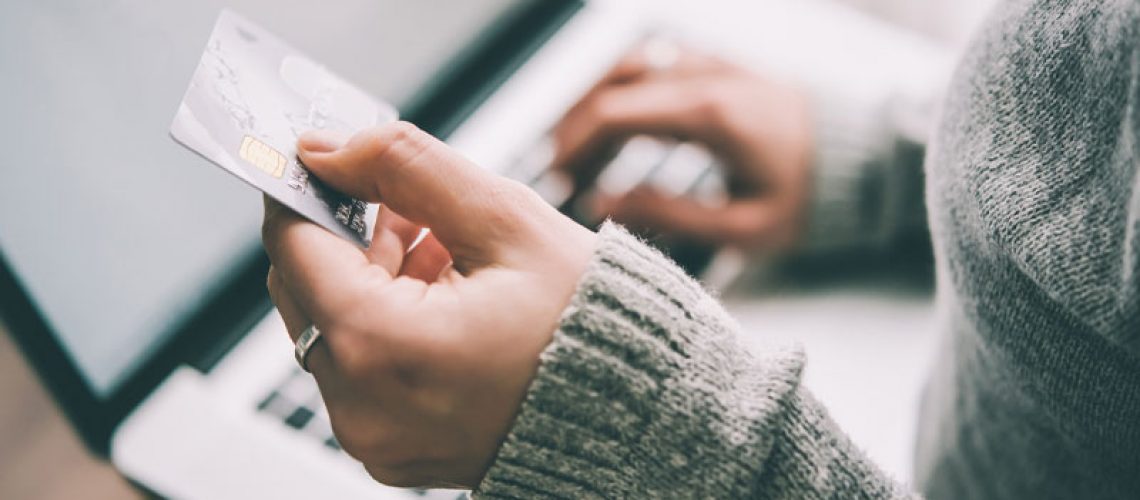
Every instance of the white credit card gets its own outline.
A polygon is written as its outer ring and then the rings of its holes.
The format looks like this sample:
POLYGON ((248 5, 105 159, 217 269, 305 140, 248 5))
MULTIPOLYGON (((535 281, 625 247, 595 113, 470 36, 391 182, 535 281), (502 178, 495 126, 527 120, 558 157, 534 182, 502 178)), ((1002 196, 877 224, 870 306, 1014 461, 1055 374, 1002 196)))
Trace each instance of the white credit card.
POLYGON ((267 31, 230 11, 222 10, 170 130, 171 136, 178 142, 328 230, 363 247, 369 246, 377 207, 337 192, 310 175, 296 156, 296 139, 302 132, 317 129, 335 130, 351 134, 368 127, 397 120, 397 112, 393 106, 375 98, 330 72, 267 31))

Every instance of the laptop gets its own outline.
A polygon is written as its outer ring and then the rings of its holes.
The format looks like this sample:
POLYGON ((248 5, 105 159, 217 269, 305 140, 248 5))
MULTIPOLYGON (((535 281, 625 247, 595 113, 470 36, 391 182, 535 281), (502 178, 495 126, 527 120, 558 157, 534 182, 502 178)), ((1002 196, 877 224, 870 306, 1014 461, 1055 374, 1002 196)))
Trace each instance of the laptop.
MULTIPOLYGON (((394 489, 377 484, 338 446, 312 379, 295 366, 285 329, 268 299, 264 283, 268 263, 259 245, 260 195, 171 141, 165 133, 223 2, 61 2, 23 2, 9 7, 0 22, 0 69, 18 77, 0 85, 6 115, 3 136, 21 147, 6 150, 0 187, 0 317, 88 447, 149 493, 174 498, 455 498, 458 492, 394 489)), ((405 118, 447 141, 483 166, 529 184, 555 205, 569 210, 575 195, 550 169, 550 127, 613 63, 650 31, 636 2, 625 0, 468 0, 463 2, 347 0, 283 6, 271 0, 240 0, 224 5, 264 26, 361 87, 398 105, 405 118)), ((717 192, 710 159, 679 145, 647 140, 634 141, 614 159, 633 174, 611 174, 611 187, 652 179, 674 192, 717 192), (690 161, 669 160, 677 149, 690 161)))

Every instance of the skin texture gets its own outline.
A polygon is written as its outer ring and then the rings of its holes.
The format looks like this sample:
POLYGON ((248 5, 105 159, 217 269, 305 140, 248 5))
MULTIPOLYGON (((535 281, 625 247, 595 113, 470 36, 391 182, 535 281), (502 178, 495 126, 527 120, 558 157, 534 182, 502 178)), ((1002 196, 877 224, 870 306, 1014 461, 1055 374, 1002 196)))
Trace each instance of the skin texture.
POLYGON ((740 246, 756 251, 784 251, 796 245, 804 223, 809 193, 812 143, 809 108, 806 97, 794 87, 773 81, 722 60, 685 49, 669 69, 654 69, 644 51, 636 49, 624 58, 567 114, 553 132, 558 147, 555 165, 571 174, 579 190, 589 186, 618 144, 635 135, 660 136, 698 142, 717 155, 727 169, 732 197, 724 206, 709 206, 687 198, 671 198, 647 188, 638 188, 621 198, 602 198, 594 206, 598 219, 608 216, 636 229, 710 244, 740 246))
POLYGON ((361 132, 343 144, 343 138, 309 134, 299 140, 300 158, 321 180, 355 197, 383 204, 371 247, 364 252, 267 198, 262 238, 273 265, 268 276, 268 288, 293 340, 312 323, 324 333, 307 359, 330 415, 337 440, 379 482, 397 486, 474 487, 489 467, 537 368, 539 354, 547 345, 592 253, 596 235, 555 211, 525 187, 482 170, 414 126, 401 122, 361 132), (417 246, 411 246, 425 226, 432 231, 417 246))

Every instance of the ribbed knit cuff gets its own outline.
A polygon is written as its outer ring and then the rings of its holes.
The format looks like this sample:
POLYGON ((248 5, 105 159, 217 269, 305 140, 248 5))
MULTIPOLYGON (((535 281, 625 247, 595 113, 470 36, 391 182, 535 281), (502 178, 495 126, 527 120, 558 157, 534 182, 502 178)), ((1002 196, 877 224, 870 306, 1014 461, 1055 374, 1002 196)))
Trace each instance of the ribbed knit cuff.
POLYGON ((474 494, 478 497, 509 498, 561 497, 590 498, 721 496, 751 491, 772 442, 764 430, 776 425, 784 396, 795 391, 802 367, 802 353, 794 348, 776 348, 757 358, 736 341, 737 325, 701 287, 668 259, 609 222, 600 230, 598 248, 548 347, 518 415, 493 464, 474 494))
POLYGON ((819 91, 812 95, 812 111, 814 115, 815 145, 813 168, 813 188, 804 249, 810 251, 827 251, 864 246, 883 239, 877 230, 883 215, 880 206, 883 187, 878 178, 890 141, 880 110, 854 99, 837 97, 833 92, 819 91))

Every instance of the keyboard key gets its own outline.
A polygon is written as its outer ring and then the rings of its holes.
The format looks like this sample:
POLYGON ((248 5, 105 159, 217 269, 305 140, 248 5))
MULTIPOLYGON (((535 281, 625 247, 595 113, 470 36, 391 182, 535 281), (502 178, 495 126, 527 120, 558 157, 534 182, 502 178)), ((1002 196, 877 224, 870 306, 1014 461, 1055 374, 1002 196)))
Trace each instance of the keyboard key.
POLYGON ((268 414, 278 418, 284 419, 291 415, 298 406, 295 402, 291 401, 284 397, 278 392, 274 390, 259 406, 260 410, 268 414))
POLYGON ((528 184, 551 167, 556 153, 556 145, 552 137, 545 136, 540 139, 529 149, 522 154, 503 174, 508 177, 523 183, 528 184))
POLYGON ((535 178, 529 185, 538 195, 554 207, 558 207, 565 203, 573 194, 573 180, 564 172, 553 170, 549 170, 535 178))
POLYGON ((271 393, 258 404, 257 409, 260 411, 267 411, 265 410, 271 406, 279 396, 276 391, 272 391, 271 393))
POLYGON ((635 136, 625 143, 615 158, 600 173, 595 184, 597 189, 608 196, 619 197, 629 192, 647 179, 666 157, 673 147, 671 143, 646 136, 635 136))
POLYGON ((310 409, 306 407, 298 407, 285 419, 285 423, 289 426, 295 429, 301 429, 312 419, 314 412, 310 409))
POLYGON ((681 143, 671 152, 649 179, 649 184, 660 191, 674 197, 680 196, 690 191, 697 184, 699 179, 713 166, 714 158, 705 148, 692 143, 681 143))

